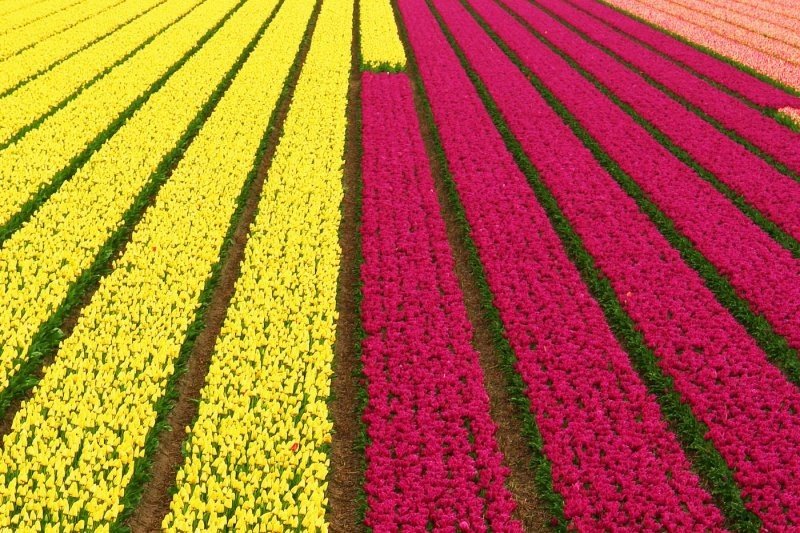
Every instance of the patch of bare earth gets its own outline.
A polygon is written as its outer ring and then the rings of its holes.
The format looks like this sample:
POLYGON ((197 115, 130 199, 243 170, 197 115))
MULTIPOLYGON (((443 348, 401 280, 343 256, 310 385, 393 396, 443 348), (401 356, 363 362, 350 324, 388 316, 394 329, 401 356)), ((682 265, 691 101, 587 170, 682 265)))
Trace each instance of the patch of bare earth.
POLYGON ((363 503, 363 488, 365 469, 365 459, 360 444, 364 434, 361 395, 365 389, 361 373, 360 326, 360 216, 361 166, 360 97, 360 71, 357 63, 358 29, 358 4, 354 13, 353 63, 348 98, 348 130, 345 150, 344 193, 340 231, 341 263, 338 283, 337 308, 339 314, 334 351, 334 372, 330 413, 334 425, 331 449, 331 472, 328 489, 329 509, 328 517, 330 532, 335 533, 351 533, 365 529, 361 515, 363 503))
MULTIPOLYGON (((529 445, 526 441, 521 420, 507 388, 507 380, 493 336, 491 324, 482 311, 482 297, 478 281, 470 266, 470 252, 464 244, 470 236, 450 203, 445 183, 445 169, 435 154, 435 136, 425 107, 415 90, 415 100, 418 115, 421 119, 421 128, 431 166, 442 215, 445 220, 449 242, 455 261, 455 270, 463 293, 469 319, 474 329, 473 344, 477 350, 484 375, 484 384, 490 400, 490 414, 497 427, 495 437, 510 472, 506 485, 517 503, 515 515, 527 532, 548 531, 551 517, 538 493, 529 445)), ((419 80, 419 75, 414 65, 409 64, 409 75, 419 80)))

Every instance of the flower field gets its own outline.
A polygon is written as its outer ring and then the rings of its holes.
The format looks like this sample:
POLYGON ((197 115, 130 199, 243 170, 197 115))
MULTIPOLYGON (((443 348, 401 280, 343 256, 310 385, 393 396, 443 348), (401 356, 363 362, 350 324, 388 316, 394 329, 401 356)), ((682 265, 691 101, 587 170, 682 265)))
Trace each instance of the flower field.
POLYGON ((800 523, 800 203, 800 6, 784 0, 0 0, 0 531, 502 531, 799 531, 800 523))

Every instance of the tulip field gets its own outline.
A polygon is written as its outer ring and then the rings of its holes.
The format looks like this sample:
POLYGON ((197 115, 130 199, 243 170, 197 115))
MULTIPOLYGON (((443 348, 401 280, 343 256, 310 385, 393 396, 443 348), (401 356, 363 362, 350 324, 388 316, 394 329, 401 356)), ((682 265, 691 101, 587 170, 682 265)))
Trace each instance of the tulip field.
POLYGON ((800 4, 784 0, 0 0, 0 531, 520 532, 525 531, 800 531, 800 204, 800 4))

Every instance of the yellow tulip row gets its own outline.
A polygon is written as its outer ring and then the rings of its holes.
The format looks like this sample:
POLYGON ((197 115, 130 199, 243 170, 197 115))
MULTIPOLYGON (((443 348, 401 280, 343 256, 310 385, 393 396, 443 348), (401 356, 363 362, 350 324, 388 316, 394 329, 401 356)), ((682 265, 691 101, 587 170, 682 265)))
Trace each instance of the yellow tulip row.
POLYGON ((78 4, 81 0, 45 0, 44 2, 32 3, 24 8, 17 10, 4 16, 0 21, 0 35, 38 20, 60 12, 78 4))
MULTIPOLYGON (((96 39, 122 26, 117 32, 123 32, 127 29, 126 25, 135 17, 161 3, 164 0, 144 0, 146 1, 127 2, 118 7, 101 14, 62 33, 40 42, 28 49, 3 61, 0 70, 0 93, 4 93, 39 73, 48 69, 68 55, 83 48, 96 39)), ((105 46, 107 52, 113 52, 104 42, 111 40, 119 40, 114 33, 62 63, 82 64, 86 72, 82 70, 76 73, 78 80, 67 85, 74 90, 122 56, 125 52, 112 55, 107 60, 86 63, 86 58, 92 54, 91 50, 105 46)), ((140 43, 150 35, 140 21, 134 21, 129 25, 141 27, 136 34, 140 43)), ((66 96, 72 92, 65 89, 57 90, 57 94, 66 96)), ((162 28, 171 19, 167 19, 161 24, 162 28)), ((30 92, 26 89, 19 92, 30 92)), ((149 14, 145 17, 153 19, 149 14)), ((160 11, 165 11, 166 5, 160 11)))
POLYGON ((231 529, 253 531, 324 531, 329 457, 326 450, 333 430, 326 407, 329 396, 336 314, 335 303, 340 258, 339 231, 348 85, 351 62, 353 0, 324 0, 280 141, 267 176, 235 290, 202 393, 198 418, 183 449, 187 460, 177 476, 177 490, 162 526, 167 530, 190 531, 231 529))
POLYGON ((151 86, 194 47, 199 39, 218 22, 237 4, 238 0, 214 0, 206 2, 159 36, 129 59, 82 92, 70 102, 16 142, 0 152, 0 227, 8 221, 24 203, 52 180, 55 174, 69 165, 70 161, 84 151, 88 143, 97 137, 137 98, 146 93, 151 86))
POLYGON ((29 8, 36 3, 43 0, 33 0, 29 2, 22 4, 16 0, 0 0, 0 16, 10 14, 10 13, 29 8))
POLYGON ((26 9, 31 9, 29 8, 38 2, 44 1, 42 0, 35 0, 22 4, 17 0, 0 0, 0 16, 6 16, 12 13, 26 9))
MULTIPOLYGON (((7 140, 23 128, 48 112, 84 85, 145 41, 194 8, 201 0, 169 0, 109 37, 66 60, 21 88, 0 99, 0 142, 7 140)), ((22 54, 11 59, 24 58, 0 73, 0 78, 8 77, 0 82, 14 83, 12 67, 18 66, 20 73, 35 63, 35 59, 22 54)), ((147 0, 137 4, 143 7, 150 7, 159 0, 147 0)))
POLYGON ((219 31, 166 82, 87 162, 72 179, 66 182, 36 213, 27 224, 11 236, 0 250, 0 289, 4 300, 0 310, 0 391, 8 386, 10 378, 26 358, 35 334, 67 297, 69 288, 92 263, 104 244, 121 224, 127 211, 161 162, 177 144, 215 88, 231 68, 249 41, 254 37, 277 0, 249 0, 225 24, 219 31))
POLYGON ((0 16, 2 16, 4 22, 8 16, 15 13, 33 8, 37 4, 41 3, 44 0, 33 0, 24 4, 20 4, 18 0, 0 0, 0 16))
MULTIPOLYGON (((6 476, 0 490, 0 527, 41 529, 43 512, 48 514, 52 523, 79 525, 92 529, 112 523, 121 510, 121 499, 130 480, 135 460, 143 457, 145 440, 157 417, 156 406, 174 369, 184 338, 200 304, 200 296, 218 258, 240 193, 256 163, 258 148, 296 56, 314 4, 308 0, 287 0, 243 67, 134 232, 131 241, 82 314, 72 335, 67 339, 31 399, 23 404, 0 456, 0 475, 6 476)), ((275 7, 266 0, 257 0, 245 8, 250 19, 262 19, 275 7)), ((251 32, 240 19, 238 30, 251 32)), ((241 41, 235 32, 226 37, 241 41)))
POLYGON ((359 8, 360 12, 360 23, 359 27, 362 68, 370 70, 389 70, 393 71, 405 69, 406 58, 404 49, 399 37, 397 24, 390 0, 360 0, 359 8))
MULTIPOLYGON (((75 6, 6 33, 0 37, 0 59, 5 59, 28 47, 80 24, 85 20, 101 14, 105 11, 120 3, 120 0, 87 0, 75 6)), ((123 0, 123 3, 130 0, 123 0)))

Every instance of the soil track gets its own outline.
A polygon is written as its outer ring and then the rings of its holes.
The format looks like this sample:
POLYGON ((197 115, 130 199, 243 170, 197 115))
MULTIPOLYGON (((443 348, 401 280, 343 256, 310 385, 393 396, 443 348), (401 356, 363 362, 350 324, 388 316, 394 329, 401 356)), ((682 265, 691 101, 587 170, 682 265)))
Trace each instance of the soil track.
POLYGON ((265 180, 274 154, 279 142, 294 90, 307 54, 321 3, 317 4, 311 16, 308 28, 268 129, 256 176, 247 187, 242 210, 235 227, 219 277, 206 310, 203 330, 198 334, 187 362, 187 369, 178 382, 177 389, 178 398, 167 419, 169 429, 160 436, 158 449, 154 455, 151 470, 152 478, 144 485, 141 500, 127 523, 133 533, 161 531, 160 526, 168 512, 171 499, 170 491, 174 485, 177 473, 183 464, 182 445, 186 436, 184 428, 192 425, 197 416, 200 396, 211 362, 215 344, 225 319, 227 310, 234 293, 252 223, 258 211, 258 205, 265 180))
POLYGON ((358 32, 359 10, 356 2, 354 13, 352 52, 353 59, 348 96, 348 120, 345 150, 344 193, 340 231, 341 262, 338 282, 337 305, 338 317, 334 355, 334 374, 332 382, 332 400, 330 404, 330 413, 334 426, 334 436, 331 447, 331 473, 328 491, 330 506, 328 514, 329 528, 332 533, 349 533, 364 530, 363 513, 365 506, 363 488, 365 471, 364 444, 366 437, 362 416, 365 400, 365 393, 361 360, 361 346, 362 334, 360 314, 361 294, 360 268, 362 263, 361 250, 361 121, 359 36, 358 32))
MULTIPOLYGON (((484 315, 480 290, 469 265, 469 251, 462 245, 468 237, 468 233, 453 210, 449 208, 447 193, 443 184, 442 171, 436 157, 431 155, 430 145, 432 138, 429 124, 423 120, 422 128, 433 170, 436 189, 447 230, 449 243, 454 256, 456 274, 462 290, 469 320, 474 328, 473 344, 477 350, 484 375, 484 385, 490 400, 490 414, 497 427, 495 438, 504 457, 504 463, 511 469, 506 484, 518 505, 515 514, 528 532, 547 531, 550 515, 541 501, 535 483, 535 472, 531 466, 531 457, 523 428, 507 388, 507 381, 493 337, 491 325, 484 315)), ((418 113, 423 112, 417 101, 418 113)))
POLYGON ((495 343, 492 325, 483 310, 483 300, 478 280, 472 270, 470 263, 471 253, 465 244, 470 239, 469 232, 451 203, 445 183, 447 170, 442 160, 438 157, 436 133, 432 118, 420 92, 422 84, 402 21, 393 2, 400 32, 408 58, 407 73, 412 79, 414 90, 415 104, 433 175, 442 215, 445 221, 450 246, 454 257, 456 274, 463 293, 468 316, 474 330, 473 344, 477 350, 484 375, 484 384, 490 400, 490 415, 497 427, 495 437, 510 472, 506 484, 517 504, 514 515, 528 532, 549 531, 552 518, 540 496, 535 482, 536 474, 532 466, 532 459, 522 422, 509 392, 501 355, 495 343))

